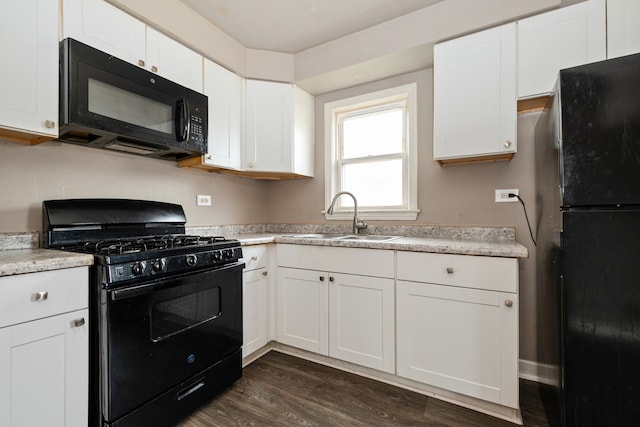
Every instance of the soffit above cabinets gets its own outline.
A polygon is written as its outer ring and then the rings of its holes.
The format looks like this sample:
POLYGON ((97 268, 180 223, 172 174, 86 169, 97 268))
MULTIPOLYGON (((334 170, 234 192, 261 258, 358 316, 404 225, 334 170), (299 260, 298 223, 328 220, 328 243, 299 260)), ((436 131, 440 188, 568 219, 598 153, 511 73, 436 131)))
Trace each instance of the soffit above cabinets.
POLYGON ((272 0, 266 1, 244 0, 179 0, 184 4, 248 48, 289 53, 294 54, 370 27, 439 3, 443 0, 304 0, 272 0))

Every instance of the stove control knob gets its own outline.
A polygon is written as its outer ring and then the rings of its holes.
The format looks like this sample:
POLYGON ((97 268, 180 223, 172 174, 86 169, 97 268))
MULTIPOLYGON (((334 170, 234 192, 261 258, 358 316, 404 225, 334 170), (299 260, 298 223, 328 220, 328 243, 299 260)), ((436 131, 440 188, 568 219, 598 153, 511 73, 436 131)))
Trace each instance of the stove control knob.
POLYGON ((132 265, 131 270, 132 274, 135 276, 141 275, 144 269, 142 263, 140 262, 136 262, 132 265))
POLYGON ((225 249, 223 252, 224 258, 227 259, 231 259, 233 256, 233 251, 230 249, 225 249))
POLYGON ((190 254, 186 256, 186 264, 192 267, 196 265, 197 261, 197 259, 196 255, 190 254))
POLYGON ((222 252, 220 251, 217 251, 213 252, 213 261, 216 262, 220 262, 222 259, 222 252))
POLYGON ((164 268, 165 263, 163 259, 155 259, 152 264, 152 268, 154 272, 161 272, 164 268))

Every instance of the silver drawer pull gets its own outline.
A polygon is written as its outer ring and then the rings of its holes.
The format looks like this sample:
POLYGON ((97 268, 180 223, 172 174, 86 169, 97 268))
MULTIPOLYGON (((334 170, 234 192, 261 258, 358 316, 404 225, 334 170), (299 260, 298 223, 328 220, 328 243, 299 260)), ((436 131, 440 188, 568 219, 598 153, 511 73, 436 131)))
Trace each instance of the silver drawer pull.
POLYGON ((253 261, 257 261, 258 257, 256 256, 252 256, 250 259, 253 261))
POLYGON ((264 276, 267 276, 269 274, 267 273, 269 272, 266 271, 262 272, 263 277, 264 276))
POLYGON ((85 319, 83 318, 79 318, 81 319, 74 319, 72 322, 73 326, 76 327, 80 327, 84 325, 85 323, 85 319))
POLYGON ((446 270, 447 274, 452 274, 454 273, 454 269, 451 267, 447 267, 446 270))
POLYGON ((39 302, 44 301, 48 299, 48 291, 42 291, 32 294, 32 301, 37 302, 39 302))
POLYGON ((505 300, 505 306, 510 307, 514 306, 513 305, 513 301, 511 300, 505 300))

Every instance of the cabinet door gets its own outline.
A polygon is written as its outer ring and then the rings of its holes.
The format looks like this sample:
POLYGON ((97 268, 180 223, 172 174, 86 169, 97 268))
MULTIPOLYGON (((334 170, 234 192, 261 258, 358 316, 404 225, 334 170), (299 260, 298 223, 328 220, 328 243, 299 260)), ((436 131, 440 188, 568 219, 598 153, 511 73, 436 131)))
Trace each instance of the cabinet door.
POLYGON ((397 281, 397 343, 398 375, 428 384, 514 408, 518 408, 518 302, 516 294, 476 290, 413 282, 397 281))
POLYGON ((608 58, 612 58, 636 53, 640 52, 640 20, 640 0, 607 0, 607 46, 608 58))
POLYGON ((82 310, 0 329, 0 379, 0 414, 7 419, 0 419, 0 424, 8 426, 86 426, 88 422, 87 412, 88 402, 88 310, 82 310))
POLYGON ((607 36, 605 10, 605 0, 592 0, 538 15, 518 21, 519 97, 528 97, 550 93, 553 89, 560 69, 602 60, 606 59, 606 42, 607 36))
POLYGON ((277 340, 282 343, 328 356, 328 273, 309 270, 302 270, 278 267, 277 272, 277 340))
POLYGON ((439 44, 434 47, 434 159, 443 160, 492 156, 503 156, 516 151, 516 44, 515 23, 512 23, 439 44))
POLYGON ((395 344, 394 281, 390 279, 334 273, 329 273, 329 327, 330 347, 329 356, 390 373, 395 373, 395 344))
POLYGON ((257 270, 250 271, 243 273, 243 357, 249 355, 267 344, 268 340, 267 336, 268 316, 268 292, 266 269, 262 268, 257 270))
POLYGON ((103 0, 63 0, 62 14, 63 18, 63 38, 70 37, 123 60, 144 67, 146 57, 145 24, 103 0))
POLYGON ((57 2, 48 0, 22 0, 0 2, 0 14, 3 18, 0 28, 0 38, 4 41, 0 45, 0 54, 4 60, 0 70, 0 127, 8 129, 0 134, 19 139, 19 135, 12 135, 10 131, 24 132, 54 137, 58 137, 58 72, 59 50, 57 41, 58 27, 58 13, 57 2))
POLYGON ((242 117, 243 78, 205 58, 204 63, 204 94, 209 97, 208 122, 209 129, 208 146, 208 154, 203 158, 206 165, 235 169, 241 169, 242 117))
POLYGON ((293 88, 292 84, 252 80, 246 80, 246 129, 245 148, 243 168, 250 171, 275 172, 292 172, 293 114, 293 88))
POLYGON ((151 71, 167 79, 201 93, 203 92, 203 58, 201 55, 150 27, 146 27, 146 68, 151 71))

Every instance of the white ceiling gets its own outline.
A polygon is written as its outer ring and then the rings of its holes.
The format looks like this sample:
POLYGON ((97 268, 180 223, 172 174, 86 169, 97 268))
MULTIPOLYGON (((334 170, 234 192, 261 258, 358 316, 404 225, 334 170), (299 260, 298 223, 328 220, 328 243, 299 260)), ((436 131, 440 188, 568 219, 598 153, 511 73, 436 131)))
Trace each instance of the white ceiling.
POLYGON ((184 4, 225 32, 247 48, 273 51, 294 54, 353 33, 435 4, 444 0, 179 0, 184 4))

